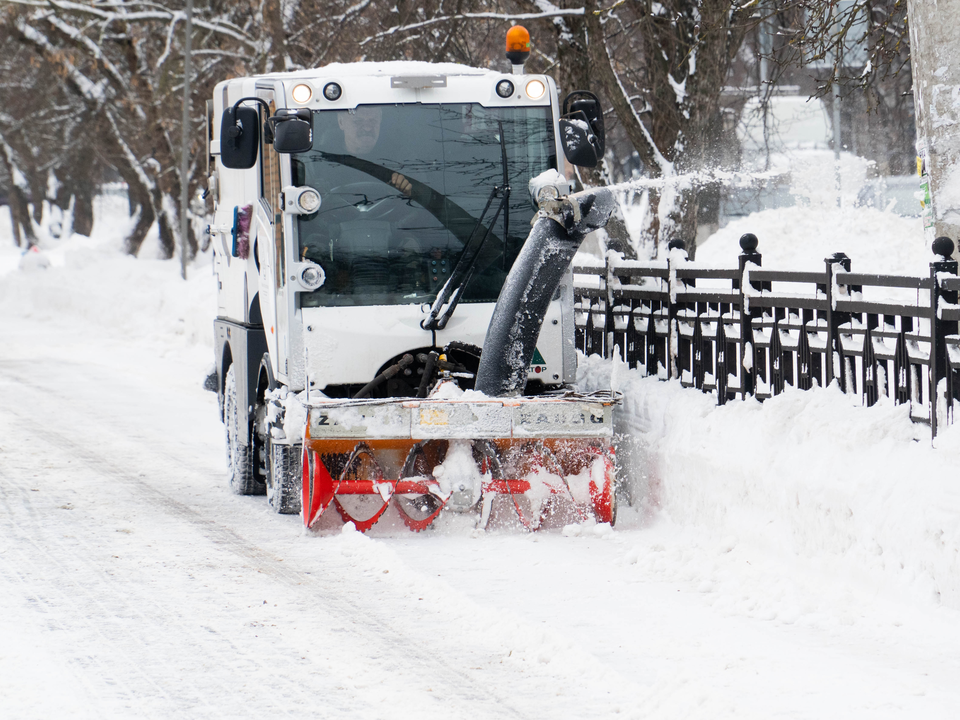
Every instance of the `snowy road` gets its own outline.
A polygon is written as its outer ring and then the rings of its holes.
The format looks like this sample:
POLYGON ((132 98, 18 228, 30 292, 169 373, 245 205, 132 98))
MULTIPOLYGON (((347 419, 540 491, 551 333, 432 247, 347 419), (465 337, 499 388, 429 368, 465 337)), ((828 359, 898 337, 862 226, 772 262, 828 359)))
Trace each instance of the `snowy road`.
POLYGON ((4 718, 253 717, 315 716, 327 718, 876 717, 952 717, 960 703, 960 613, 897 596, 810 562, 627 511, 614 533, 475 533, 454 517, 433 532, 413 535, 388 528, 371 537, 337 532, 305 535, 297 518, 272 515, 262 498, 233 497, 226 488, 215 396, 199 389, 206 350, 190 346, 166 353, 155 343, 94 337, 89 330, 5 318, 0 368, 0 671, 4 718))
MULTIPOLYGON (((626 392, 619 426, 647 443, 650 454, 630 467, 628 480, 652 509, 623 508, 616 530, 474 533, 466 518, 445 517, 418 536, 382 521, 370 536, 341 532, 335 523, 318 534, 304 533, 299 518, 272 514, 262 498, 236 497, 227 489, 216 397, 199 386, 211 361, 213 289, 207 257, 191 267, 185 284, 175 263, 126 258, 119 250, 128 223, 125 199, 103 198, 96 237, 47 242, 50 268, 24 273, 0 214, 0 718, 413 718, 956 718, 960 701, 960 425, 946 432, 931 450, 927 428, 910 425, 903 407, 859 408, 831 388, 716 408, 712 398, 618 371, 609 363, 585 362, 585 379, 626 392)), ((792 266, 802 243, 774 232, 797 218, 771 215, 766 221, 764 252, 792 266)), ((844 243, 860 237, 858 259, 878 242, 886 216, 837 224, 844 243)), ((892 250, 876 257, 909 266, 892 250)), ((722 257, 736 257, 733 233, 722 257)), ((894 249, 900 229, 882 237, 894 249)))

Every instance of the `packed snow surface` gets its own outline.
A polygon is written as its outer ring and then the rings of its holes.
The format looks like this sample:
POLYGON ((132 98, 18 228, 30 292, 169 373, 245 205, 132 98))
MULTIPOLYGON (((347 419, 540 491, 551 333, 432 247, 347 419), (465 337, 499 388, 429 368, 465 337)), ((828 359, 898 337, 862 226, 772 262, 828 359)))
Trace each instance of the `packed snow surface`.
MULTIPOLYGON (((626 398, 616 417, 624 490, 617 526, 571 525, 531 534, 509 524, 480 533, 470 517, 448 514, 426 533, 410 534, 390 514, 366 536, 330 516, 320 533, 304 532, 299 518, 270 513, 263 498, 233 496, 227 487, 216 395, 201 388, 212 361, 213 282, 208 254, 200 257, 182 281, 177 262, 123 256, 120 242, 129 225, 122 198, 101 199, 93 238, 41 239, 47 263, 25 263, 11 243, 8 214, 0 210, 0 633, 0 716, 12 718, 505 718, 953 718, 960 703, 960 426, 948 428, 932 447, 927 428, 910 423, 906 409, 883 402, 867 410, 833 387, 716 407, 713 397, 640 376, 620 364, 586 357, 579 372, 584 389, 618 388, 626 398)), ((926 274, 929 258, 918 227, 889 216, 850 210, 841 215, 763 214, 724 230, 702 247, 701 260, 733 266, 740 232, 757 233, 765 266, 786 267, 842 249, 854 258, 854 268, 926 274)))

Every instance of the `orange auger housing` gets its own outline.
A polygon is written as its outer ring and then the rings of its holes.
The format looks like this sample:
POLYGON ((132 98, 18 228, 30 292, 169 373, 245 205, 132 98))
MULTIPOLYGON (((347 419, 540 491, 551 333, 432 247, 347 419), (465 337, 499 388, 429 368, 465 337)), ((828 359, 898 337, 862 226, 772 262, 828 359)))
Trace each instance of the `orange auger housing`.
POLYGON ((478 512, 478 526, 486 527, 498 497, 506 501, 523 527, 534 531, 549 517, 558 514, 579 522, 593 516, 598 522, 616 522, 615 458, 612 446, 612 394, 567 394, 552 398, 472 399, 439 399, 436 394, 426 400, 330 401, 309 408, 303 459, 302 514, 305 525, 313 528, 332 503, 345 522, 353 522, 359 531, 367 531, 393 506, 408 528, 419 532, 429 526, 444 509, 478 512))

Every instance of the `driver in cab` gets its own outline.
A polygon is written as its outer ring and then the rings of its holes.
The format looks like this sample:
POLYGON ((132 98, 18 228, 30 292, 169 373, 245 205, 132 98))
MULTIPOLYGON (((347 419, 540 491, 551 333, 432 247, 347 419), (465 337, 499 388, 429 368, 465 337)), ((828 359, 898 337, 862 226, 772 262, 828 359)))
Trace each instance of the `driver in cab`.
MULTIPOLYGON (((382 120, 382 110, 378 107, 362 106, 338 115, 338 124, 344 135, 344 144, 348 153, 357 156, 366 156, 375 148, 380 136, 380 128, 382 120)), ((411 182, 402 174, 394 172, 389 183, 402 192, 405 196, 409 197, 412 190, 411 182)))
POLYGON ((413 235, 400 229, 396 223, 398 207, 375 188, 382 181, 396 190, 409 204, 414 185, 402 173, 388 170, 382 163, 392 154, 390 148, 382 147, 387 138, 381 138, 382 110, 375 106, 361 106, 355 109, 337 112, 336 125, 342 133, 342 145, 334 137, 328 141, 334 147, 340 145, 344 154, 324 153, 335 164, 326 166, 326 177, 310 179, 314 186, 328 188, 320 191, 332 201, 326 205, 326 217, 302 236, 302 255, 321 262, 328 274, 324 294, 333 293, 349 304, 348 296, 358 300, 360 295, 416 291, 425 281, 419 242, 413 235), (379 178, 362 168, 372 165, 385 171, 379 178))

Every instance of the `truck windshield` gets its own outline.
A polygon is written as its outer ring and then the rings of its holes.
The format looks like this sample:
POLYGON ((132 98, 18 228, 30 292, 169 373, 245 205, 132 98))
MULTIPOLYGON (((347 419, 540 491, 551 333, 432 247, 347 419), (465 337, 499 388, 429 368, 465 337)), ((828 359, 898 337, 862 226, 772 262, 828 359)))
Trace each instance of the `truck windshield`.
POLYGON ((480 229, 490 231, 474 272, 462 296, 462 302, 495 302, 504 280, 530 229, 530 222, 536 210, 526 189, 529 179, 557 165, 550 108, 486 108, 476 104, 410 105, 366 105, 351 111, 318 111, 314 113, 314 145, 310 152, 292 156, 293 182, 319 189, 323 203, 315 214, 298 216, 299 255, 324 267, 326 282, 318 291, 301 295, 302 306, 385 305, 432 302, 449 276, 493 194, 492 202, 480 229), (507 203, 491 225, 502 196, 504 149, 507 157, 507 178, 512 190, 507 203))

